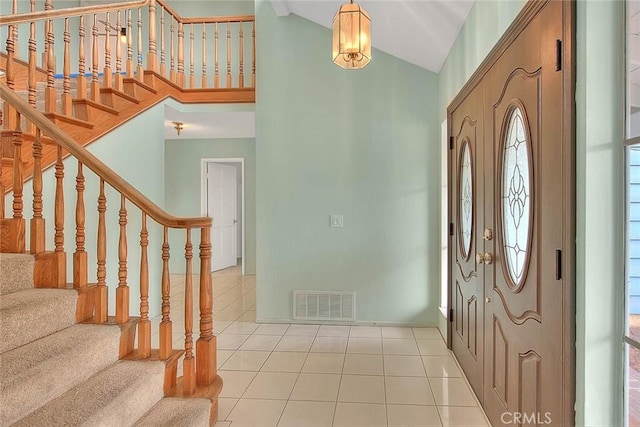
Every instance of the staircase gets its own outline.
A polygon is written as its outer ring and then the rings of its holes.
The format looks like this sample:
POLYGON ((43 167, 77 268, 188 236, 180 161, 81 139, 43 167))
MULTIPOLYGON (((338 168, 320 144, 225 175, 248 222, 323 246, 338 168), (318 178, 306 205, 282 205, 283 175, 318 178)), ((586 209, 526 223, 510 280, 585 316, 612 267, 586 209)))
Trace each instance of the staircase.
POLYGON ((34 256, 23 254, 0 254, 0 270, 3 278, 0 284, 0 322, 3 326, 0 332, 0 425, 31 426, 61 425, 164 426, 184 425, 193 426, 208 426, 211 412, 211 401, 203 398, 164 398, 163 386, 166 369, 165 361, 135 361, 119 360, 119 350, 126 346, 130 328, 126 326, 77 323, 78 291, 71 289, 36 289, 33 284, 34 256))
POLYGON ((253 16, 182 18, 163 0, 148 0, 56 10, 50 0, 38 12, 36 1, 29 1, 30 11, 21 11, 13 0, 14 14, 0 16, 0 28, 7 28, 6 52, 0 52, 0 100, 2 104, 0 143, 0 325, 0 426, 100 425, 111 426, 194 426, 215 424, 222 379, 217 375, 216 338, 213 334, 211 266, 211 218, 179 218, 165 212, 86 149, 87 145, 169 96, 182 103, 255 102, 255 36, 253 16), (169 260, 181 256, 185 262, 184 291, 179 305, 172 296, 169 260), (169 236, 182 236, 183 251, 171 249, 169 236), (44 27, 45 52, 37 52, 38 30, 44 27), (18 27, 27 26, 28 43, 18 39, 18 27), (214 58, 213 72, 207 76, 206 53, 214 58), (127 40, 111 39, 110 32, 119 28, 127 40), (149 318, 154 311, 161 312, 162 321, 155 325, 149 318), (70 28, 78 28, 78 37, 71 41, 70 28), (55 49, 54 40, 63 40, 63 49, 55 49), (244 74, 244 63, 251 63, 251 73, 244 74), (171 318, 185 319, 182 329, 171 318), (132 264, 140 273, 131 278, 132 264), (134 286, 139 299, 130 297, 134 286), (152 333, 159 339, 152 347, 152 333), (27 222, 26 205, 32 215, 27 222), (160 277, 156 287, 151 277, 160 277))
MULTIPOLYGON (((13 0, 14 16, 0 16, 0 26, 6 26, 8 35, 5 52, 0 52, 0 70, 5 71, 4 82, 42 113, 79 144, 85 146, 167 98, 172 98, 182 103, 255 103, 255 24, 253 16, 231 16, 196 18, 183 18, 163 0, 144 0, 53 11, 53 0, 46 0, 42 12, 35 11, 37 1, 31 1, 31 12, 19 13, 19 1, 13 0), (63 40, 62 58, 56 57, 56 40, 63 40), (18 29, 31 34, 27 42, 18 39, 18 29), (38 39, 45 39, 44 53, 36 51, 38 39), (120 40, 117 29, 127 32, 126 43, 120 40), (73 26, 78 28, 78 37, 70 37, 73 26), (213 66, 207 64, 207 56, 213 59, 213 66), (44 23, 44 34, 36 33, 44 23)), ((15 112, 7 105, 1 105, 4 121, 0 154, 5 165, 12 156, 13 147, 7 141, 18 125, 15 112)), ((45 136, 41 162, 44 169, 55 163, 55 151, 45 136)), ((26 163, 25 178, 32 175, 33 161, 31 149, 22 147, 22 161, 26 163)), ((20 128, 26 142, 34 140, 33 127, 22 118, 20 128)), ((12 185, 10 174, 4 169, 1 182, 6 192, 12 185)))

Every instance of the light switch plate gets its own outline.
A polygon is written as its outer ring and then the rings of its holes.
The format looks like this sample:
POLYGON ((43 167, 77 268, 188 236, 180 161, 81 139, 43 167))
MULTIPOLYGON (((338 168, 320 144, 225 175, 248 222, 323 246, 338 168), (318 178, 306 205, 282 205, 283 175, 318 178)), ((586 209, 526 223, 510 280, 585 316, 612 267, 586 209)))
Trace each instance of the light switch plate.
POLYGON ((343 228, 343 215, 331 215, 330 218, 330 227, 335 228, 343 228))

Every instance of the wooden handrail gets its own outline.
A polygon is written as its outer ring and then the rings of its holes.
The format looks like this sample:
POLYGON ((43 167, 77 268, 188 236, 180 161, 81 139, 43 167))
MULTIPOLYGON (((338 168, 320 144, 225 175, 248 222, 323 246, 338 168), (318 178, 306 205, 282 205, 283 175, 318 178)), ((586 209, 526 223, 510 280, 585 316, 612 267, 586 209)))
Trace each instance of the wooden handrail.
POLYGON ((212 219, 208 217, 183 218, 174 216, 167 213, 117 174, 99 159, 77 143, 39 111, 31 106, 4 83, 0 81, 0 97, 14 107, 19 113, 32 122, 42 131, 53 139, 61 147, 67 151, 86 167, 90 169, 111 186, 158 223, 166 227, 183 229, 192 228, 209 227, 212 223, 212 219))
POLYGON ((225 16, 207 17, 199 17, 185 18, 181 16, 169 5, 163 0, 157 0, 156 3, 161 6, 167 11, 169 15, 173 16, 178 23, 187 24, 219 23, 226 23, 251 22, 255 19, 254 15, 225 16))
POLYGON ((252 22, 256 19, 254 15, 239 15, 237 16, 230 16, 208 17, 204 17, 182 18, 182 22, 185 24, 192 24, 215 23, 231 23, 252 22))
POLYGON ((93 13, 100 13, 110 11, 133 8, 137 8, 145 6, 149 3, 149 0, 136 0, 129 2, 120 2, 103 5, 87 6, 71 8, 48 10, 42 11, 0 16, 0 26, 5 25, 10 25, 28 22, 32 22, 52 19, 60 17, 71 17, 80 16, 93 13))

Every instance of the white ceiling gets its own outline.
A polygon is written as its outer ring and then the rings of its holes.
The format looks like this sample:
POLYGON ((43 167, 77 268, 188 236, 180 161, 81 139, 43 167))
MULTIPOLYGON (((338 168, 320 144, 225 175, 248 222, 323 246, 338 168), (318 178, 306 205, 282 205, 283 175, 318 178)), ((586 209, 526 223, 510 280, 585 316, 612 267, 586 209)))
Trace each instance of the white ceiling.
MULTIPOLYGON (((431 71, 439 72, 475 0, 362 0, 357 2, 367 11, 371 18, 373 46, 378 49, 396 57, 431 71)), ((191 108, 177 103, 165 106, 165 139, 255 138, 255 111, 217 111, 216 106, 202 106, 191 108), (177 136, 172 121, 179 121, 185 124, 180 136, 177 136)), ((278 16, 285 16, 292 13, 329 28, 336 12, 347 0, 270 0, 278 16)))
MULTIPOLYGON (((411 63, 434 72, 439 72, 475 0, 358 0, 357 3, 365 9, 371 18, 373 47, 411 63)), ((270 0, 278 16, 285 16, 292 13, 331 29, 333 17, 341 5, 347 2, 346 0, 270 0)))

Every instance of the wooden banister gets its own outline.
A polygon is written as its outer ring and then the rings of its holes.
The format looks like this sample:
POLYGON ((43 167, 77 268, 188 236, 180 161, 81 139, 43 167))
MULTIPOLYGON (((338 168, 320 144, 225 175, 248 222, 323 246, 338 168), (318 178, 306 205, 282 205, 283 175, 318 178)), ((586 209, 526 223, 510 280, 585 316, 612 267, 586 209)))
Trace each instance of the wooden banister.
POLYGON ((58 18, 65 17, 76 17, 89 14, 95 14, 124 9, 142 7, 147 5, 150 0, 137 0, 135 1, 114 3, 103 5, 88 6, 40 11, 19 14, 5 15, 0 16, 0 26, 5 25, 10 25, 28 22, 33 22, 58 18))
POLYGON ((33 108, 17 94, 4 83, 0 82, 0 97, 10 104, 21 114, 30 120, 47 135, 56 141, 62 148, 101 178, 112 187, 126 197, 132 203, 145 212, 160 225, 172 228, 198 228, 211 226, 211 218, 205 217, 186 218, 176 217, 167 213, 117 174, 90 152, 79 145, 70 137, 41 113, 33 108))

